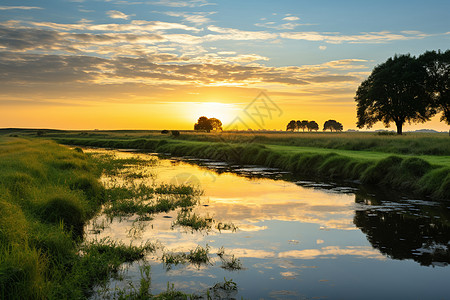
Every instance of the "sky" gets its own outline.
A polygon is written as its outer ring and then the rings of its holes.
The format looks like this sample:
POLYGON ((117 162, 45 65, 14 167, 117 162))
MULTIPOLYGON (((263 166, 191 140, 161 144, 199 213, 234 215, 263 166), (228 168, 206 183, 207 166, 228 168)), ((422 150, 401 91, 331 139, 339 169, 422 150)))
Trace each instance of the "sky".
MULTIPOLYGON (((215 117, 222 121, 225 129, 284 129, 290 120, 315 120, 321 127, 329 118, 343 123, 344 129, 356 129, 356 105, 354 98, 357 87, 370 74, 373 67, 398 54, 419 55, 427 50, 450 49, 450 0, 404 1, 351 1, 321 0, 313 1, 291 0, 266 1, 206 0, 129 0, 75 0, 41 1, 1 0, 0 5, 0 127, 76 129, 193 129, 193 125, 200 116, 215 117)), ((424 124, 406 126, 406 130, 429 128, 448 131, 448 126, 436 118, 424 124)), ((381 123, 371 129, 385 128, 381 123)))

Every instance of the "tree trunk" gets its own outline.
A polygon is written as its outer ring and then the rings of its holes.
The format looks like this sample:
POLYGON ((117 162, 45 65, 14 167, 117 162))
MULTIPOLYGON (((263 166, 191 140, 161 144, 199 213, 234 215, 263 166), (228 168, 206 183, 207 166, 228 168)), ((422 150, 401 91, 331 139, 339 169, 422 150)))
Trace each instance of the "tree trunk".
POLYGON ((403 122, 399 121, 397 122, 396 123, 397 131, 397 135, 402 135, 402 128, 403 122))

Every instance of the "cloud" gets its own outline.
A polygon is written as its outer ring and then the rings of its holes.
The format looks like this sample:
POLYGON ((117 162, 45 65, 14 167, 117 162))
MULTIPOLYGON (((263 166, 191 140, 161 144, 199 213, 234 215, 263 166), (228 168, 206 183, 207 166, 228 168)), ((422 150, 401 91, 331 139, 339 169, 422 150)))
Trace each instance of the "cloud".
POLYGON ((340 256, 344 255, 357 256, 372 259, 383 260, 387 259, 379 251, 372 248, 373 247, 355 246, 348 246, 344 248, 337 246, 332 246, 328 247, 324 247, 320 249, 293 250, 279 253, 278 257, 282 258, 301 259, 316 259, 320 257, 327 256, 340 256))
POLYGON ((319 50, 326 50, 327 48, 327 46, 325 46, 321 45, 320 47, 319 45, 319 50))
POLYGON ((283 20, 288 21, 293 21, 300 20, 300 18, 293 16, 290 16, 283 18, 283 20))
MULTIPOLYGON (((197 32, 201 31, 200 29, 182 24, 158 21, 134 20, 127 24, 118 24, 114 23, 104 24, 88 24, 84 23, 80 24, 64 24, 49 22, 22 22, 37 27, 49 28, 61 31, 86 31, 119 32, 127 32, 142 33, 163 30, 173 30, 177 29, 181 30, 197 32)), ((9 23, 3 23, 3 25, 11 25, 10 21, 9 23)))
POLYGON ((165 6, 172 7, 192 7, 190 8, 196 7, 200 7, 210 5, 216 5, 213 3, 211 3, 205 0, 199 0, 181 1, 163 0, 159 0, 161 1, 157 1, 145 2, 148 4, 165 6))
POLYGON ((430 35, 416 31, 407 33, 404 31, 401 33, 393 33, 389 31, 382 31, 380 32, 374 32, 364 33, 353 35, 342 35, 338 33, 331 33, 309 32, 289 32, 281 33, 280 35, 282 38, 298 40, 315 41, 323 41, 327 43, 337 44, 344 43, 385 43, 393 41, 401 40, 422 39, 430 35))
POLYGON ((131 16, 129 15, 127 15, 122 12, 114 10, 111 10, 105 13, 111 18, 116 19, 127 19, 131 16))
POLYGON ((181 17, 186 21, 192 23, 198 24, 202 24, 207 23, 211 21, 212 20, 206 16, 208 16, 217 13, 215 12, 196 12, 192 13, 184 12, 164 12, 164 14, 175 17, 181 17))
POLYGON ((17 10, 15 9, 24 10, 40 9, 44 9, 40 7, 28 6, 0 6, 0 10, 17 10))
POLYGON ((211 34, 204 36, 204 39, 208 41, 225 40, 261 40, 274 39, 278 37, 278 35, 274 33, 271 33, 263 31, 243 31, 238 29, 230 28, 225 28, 212 25, 207 27, 208 30, 216 33, 220 33, 219 35, 215 34, 211 34))
MULTIPOLYGON (((109 59, 82 55, 49 55, 3 52, 0 59, 2 66, 0 77, 5 84, 12 83, 27 83, 31 84, 45 82, 52 84, 59 82, 74 82, 92 84, 115 84, 138 83, 154 85, 163 84, 185 84, 201 86, 220 85, 237 85, 245 86, 266 84, 291 85, 299 86, 320 83, 351 82, 358 81, 358 77, 347 75, 338 75, 324 72, 316 74, 300 68, 290 67, 279 68, 260 66, 249 66, 226 63, 219 64, 201 63, 190 63, 188 58, 180 57, 173 54, 155 53, 140 57, 117 57, 109 59), (168 64, 163 62, 167 60, 181 62, 177 64, 168 64)), ((246 62, 265 58, 254 55, 227 58, 232 61, 246 62)))

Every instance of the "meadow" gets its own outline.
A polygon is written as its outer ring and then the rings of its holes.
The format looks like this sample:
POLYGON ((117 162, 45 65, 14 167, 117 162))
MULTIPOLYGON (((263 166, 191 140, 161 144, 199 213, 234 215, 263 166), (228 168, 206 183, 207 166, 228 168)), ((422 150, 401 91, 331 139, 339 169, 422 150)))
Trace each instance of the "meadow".
POLYGON ((260 132, 256 131, 212 133, 189 131, 181 131, 180 135, 163 134, 159 131, 120 130, 114 131, 100 131, 18 130, 2 130, 3 135, 18 136, 38 136, 53 139, 62 144, 112 148, 133 149, 178 155, 186 155, 202 158, 207 158, 243 164, 256 164, 278 168, 311 178, 320 178, 347 181, 353 181, 407 191, 417 195, 434 199, 450 199, 450 145, 448 133, 406 133, 401 136, 393 135, 387 132, 376 133, 372 132, 354 132, 338 133, 320 132, 316 133, 304 132, 260 132))
MULTIPOLYGON (((106 157, 96 158, 86 154, 79 148, 71 149, 48 140, 10 137, 0 136, 0 299, 86 299, 91 293, 94 286, 105 282, 119 272, 119 267, 124 263, 142 259, 146 254, 155 250, 154 244, 149 243, 138 245, 126 245, 121 242, 107 239, 91 241, 83 241, 84 225, 104 207, 112 214, 136 213, 147 219, 151 218, 151 214, 191 206, 195 203, 195 194, 200 192, 186 186, 174 186, 165 184, 146 189, 137 187, 132 188, 118 187, 106 188, 98 181, 102 174, 116 172, 129 163, 140 163, 135 161, 121 160, 106 157), (151 204, 135 203, 123 199, 143 197, 154 200, 151 204)), ((143 289, 134 293, 135 298, 145 295, 150 296, 148 289, 143 289)))
MULTIPOLYGON (((242 164, 254 164, 280 168, 308 178, 316 178, 355 182, 400 190, 422 197, 440 200, 450 199, 450 141, 447 133, 407 133, 401 136, 384 133, 356 132, 337 133, 269 132, 237 132, 209 133, 189 131, 181 131, 180 137, 155 131, 135 131, 131 130, 105 131, 95 131, 47 131, 40 135, 63 144, 126 149, 137 149, 180 156, 188 156, 213 159, 242 164)), ((31 130, 18 131, 10 130, 3 133, 9 135, 30 135, 37 136, 39 132, 31 130)))

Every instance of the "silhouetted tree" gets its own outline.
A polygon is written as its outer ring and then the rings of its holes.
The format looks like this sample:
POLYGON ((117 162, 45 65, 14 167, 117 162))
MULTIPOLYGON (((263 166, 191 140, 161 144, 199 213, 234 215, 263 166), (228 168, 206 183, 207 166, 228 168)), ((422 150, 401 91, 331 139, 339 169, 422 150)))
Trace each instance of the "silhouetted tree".
POLYGON ((168 134, 169 132, 169 130, 163 130, 162 129, 161 134, 168 134))
POLYGON ((213 128, 213 127, 210 121, 207 117, 203 116, 199 118, 197 122, 194 126, 194 130, 203 130, 207 132, 210 132, 213 128))
POLYGON ((308 128, 308 123, 310 123, 306 120, 303 120, 300 124, 300 128, 302 128, 303 132, 308 128))
POLYGON ((357 127, 362 129, 365 125, 369 128, 378 121, 382 121, 386 127, 389 127, 391 122, 395 122, 397 129, 397 134, 402 134, 402 127, 405 122, 424 122, 430 119, 433 114, 427 99, 424 83, 426 75, 426 71, 415 58, 408 55, 400 55, 393 58, 389 58, 386 62, 375 67, 368 79, 362 82, 356 93, 355 100, 357 103, 357 127))
POLYGON ((319 125, 314 121, 309 121, 307 125, 308 131, 314 131, 312 130, 318 131, 319 129, 319 125))
POLYGON ((208 118, 204 116, 203 116, 199 118, 197 122, 194 126, 194 130, 203 130, 209 132, 212 130, 221 131, 222 129, 222 123, 219 119, 213 118, 208 118))
POLYGON ((212 129, 218 131, 222 131, 222 122, 219 120, 215 118, 210 118, 209 121, 211 123, 212 129))
POLYGON ((291 120, 288 124, 286 130, 287 131, 289 130, 294 131, 297 127, 296 125, 296 121, 295 120, 291 120))
POLYGON ((303 123, 299 120, 297 120, 296 123, 296 129, 299 131, 302 125, 301 123, 303 123))
POLYGON ((343 129, 343 125, 341 123, 334 120, 329 120, 324 123, 323 131, 325 131, 329 129, 331 131, 342 131, 343 129))
POLYGON ((419 62, 425 69, 427 75, 425 84, 429 100, 433 108, 442 113, 441 120, 450 125, 450 49, 445 52, 427 51, 418 58, 419 62))

